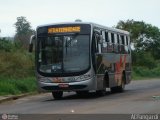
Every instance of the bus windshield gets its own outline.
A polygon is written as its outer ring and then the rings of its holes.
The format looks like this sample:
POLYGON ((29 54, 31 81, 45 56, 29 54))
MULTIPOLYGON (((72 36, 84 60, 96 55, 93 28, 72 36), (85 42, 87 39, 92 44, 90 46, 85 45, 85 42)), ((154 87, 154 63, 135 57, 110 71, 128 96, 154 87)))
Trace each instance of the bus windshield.
POLYGON ((38 60, 37 58, 39 66, 38 68, 39 70, 40 71, 44 73, 67 73, 80 72, 86 70, 89 66, 89 35, 73 34, 71 35, 55 35, 44 37, 38 37, 38 60))

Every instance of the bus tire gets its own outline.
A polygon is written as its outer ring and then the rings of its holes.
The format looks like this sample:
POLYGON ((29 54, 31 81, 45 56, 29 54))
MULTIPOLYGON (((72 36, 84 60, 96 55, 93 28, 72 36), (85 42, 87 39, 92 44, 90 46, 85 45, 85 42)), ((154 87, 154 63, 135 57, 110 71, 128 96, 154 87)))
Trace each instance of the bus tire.
POLYGON ((54 99, 58 100, 56 99, 61 99, 63 95, 63 91, 54 91, 53 90, 52 95, 54 98, 54 99))
POLYGON ((103 90, 98 90, 96 91, 96 95, 101 96, 105 96, 106 94, 106 90, 105 89, 103 90))

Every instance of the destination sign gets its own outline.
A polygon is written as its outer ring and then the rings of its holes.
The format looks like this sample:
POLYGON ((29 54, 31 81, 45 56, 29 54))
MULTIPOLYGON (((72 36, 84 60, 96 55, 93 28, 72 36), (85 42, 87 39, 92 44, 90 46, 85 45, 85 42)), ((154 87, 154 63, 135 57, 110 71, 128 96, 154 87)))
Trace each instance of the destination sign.
POLYGON ((59 33, 72 32, 80 32, 81 31, 81 27, 79 26, 74 26, 72 27, 61 27, 53 28, 55 27, 49 28, 48 29, 48 33, 59 33))

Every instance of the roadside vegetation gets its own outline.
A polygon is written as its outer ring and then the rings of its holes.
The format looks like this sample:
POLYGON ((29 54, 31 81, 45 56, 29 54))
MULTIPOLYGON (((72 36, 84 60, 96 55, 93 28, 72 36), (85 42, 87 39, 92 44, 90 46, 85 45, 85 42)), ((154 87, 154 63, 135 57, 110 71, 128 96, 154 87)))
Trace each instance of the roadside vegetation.
MULTIPOLYGON (((30 23, 27 21, 25 17, 19 17, 18 16, 16 24, 15 22, 16 31, 16 35, 15 35, 13 40, 9 40, 6 38, 0 38, 0 95, 8 95, 12 94, 12 95, 38 91, 37 90, 37 87, 35 77, 34 54, 28 53, 28 47, 29 39, 30 35, 35 33, 35 31, 31 29, 30 23)), ((132 78, 135 80, 150 78, 160 78, 160 43, 160 32, 159 28, 156 27, 149 24, 147 24, 142 21, 126 20, 128 21, 121 21, 117 24, 116 28, 124 29, 125 30, 130 31, 131 35, 132 44, 133 48, 132 53, 132 78)))
POLYGON ((31 34, 34 34, 34 30, 32 30, 30 24, 26 19, 25 17, 18 17, 17 20, 18 21, 14 24, 16 28, 16 33, 13 39, 11 40, 10 40, 7 38, 0 38, 0 95, 8 95, 12 94, 12 95, 25 93, 38 91, 37 90, 37 87, 34 73, 34 54, 28 53, 28 49, 29 39, 31 34))
POLYGON ((34 73, 34 56, 33 54, 29 54, 28 51, 21 47, 22 46, 18 43, 13 43, 15 42, 11 41, 4 39, 0 39, 0 95, 14 94, 18 94, 36 91, 37 89, 34 73))
POLYGON ((132 48, 132 78, 135 80, 140 79, 155 78, 159 78, 160 76, 160 36, 160 29, 157 27, 150 24, 146 23, 143 21, 125 20, 127 21, 119 21, 116 27, 117 28, 129 31, 130 32, 132 48))
POLYGON ((143 67, 134 67, 133 65, 132 74, 132 80, 140 80, 147 79, 160 78, 160 65, 158 65, 158 66, 152 69, 150 69, 143 67))

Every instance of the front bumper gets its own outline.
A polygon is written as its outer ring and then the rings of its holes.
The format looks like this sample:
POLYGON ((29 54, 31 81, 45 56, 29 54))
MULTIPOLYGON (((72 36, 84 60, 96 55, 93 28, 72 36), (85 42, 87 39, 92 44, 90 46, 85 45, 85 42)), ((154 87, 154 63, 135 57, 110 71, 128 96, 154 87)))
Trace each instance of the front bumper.
POLYGON ((46 91, 74 91, 89 90, 95 90, 96 88, 96 86, 94 78, 91 78, 91 79, 83 81, 77 82, 61 83, 49 83, 38 81, 39 88, 43 91, 45 90, 46 91), (67 87, 60 87, 60 85, 67 85, 67 87))

